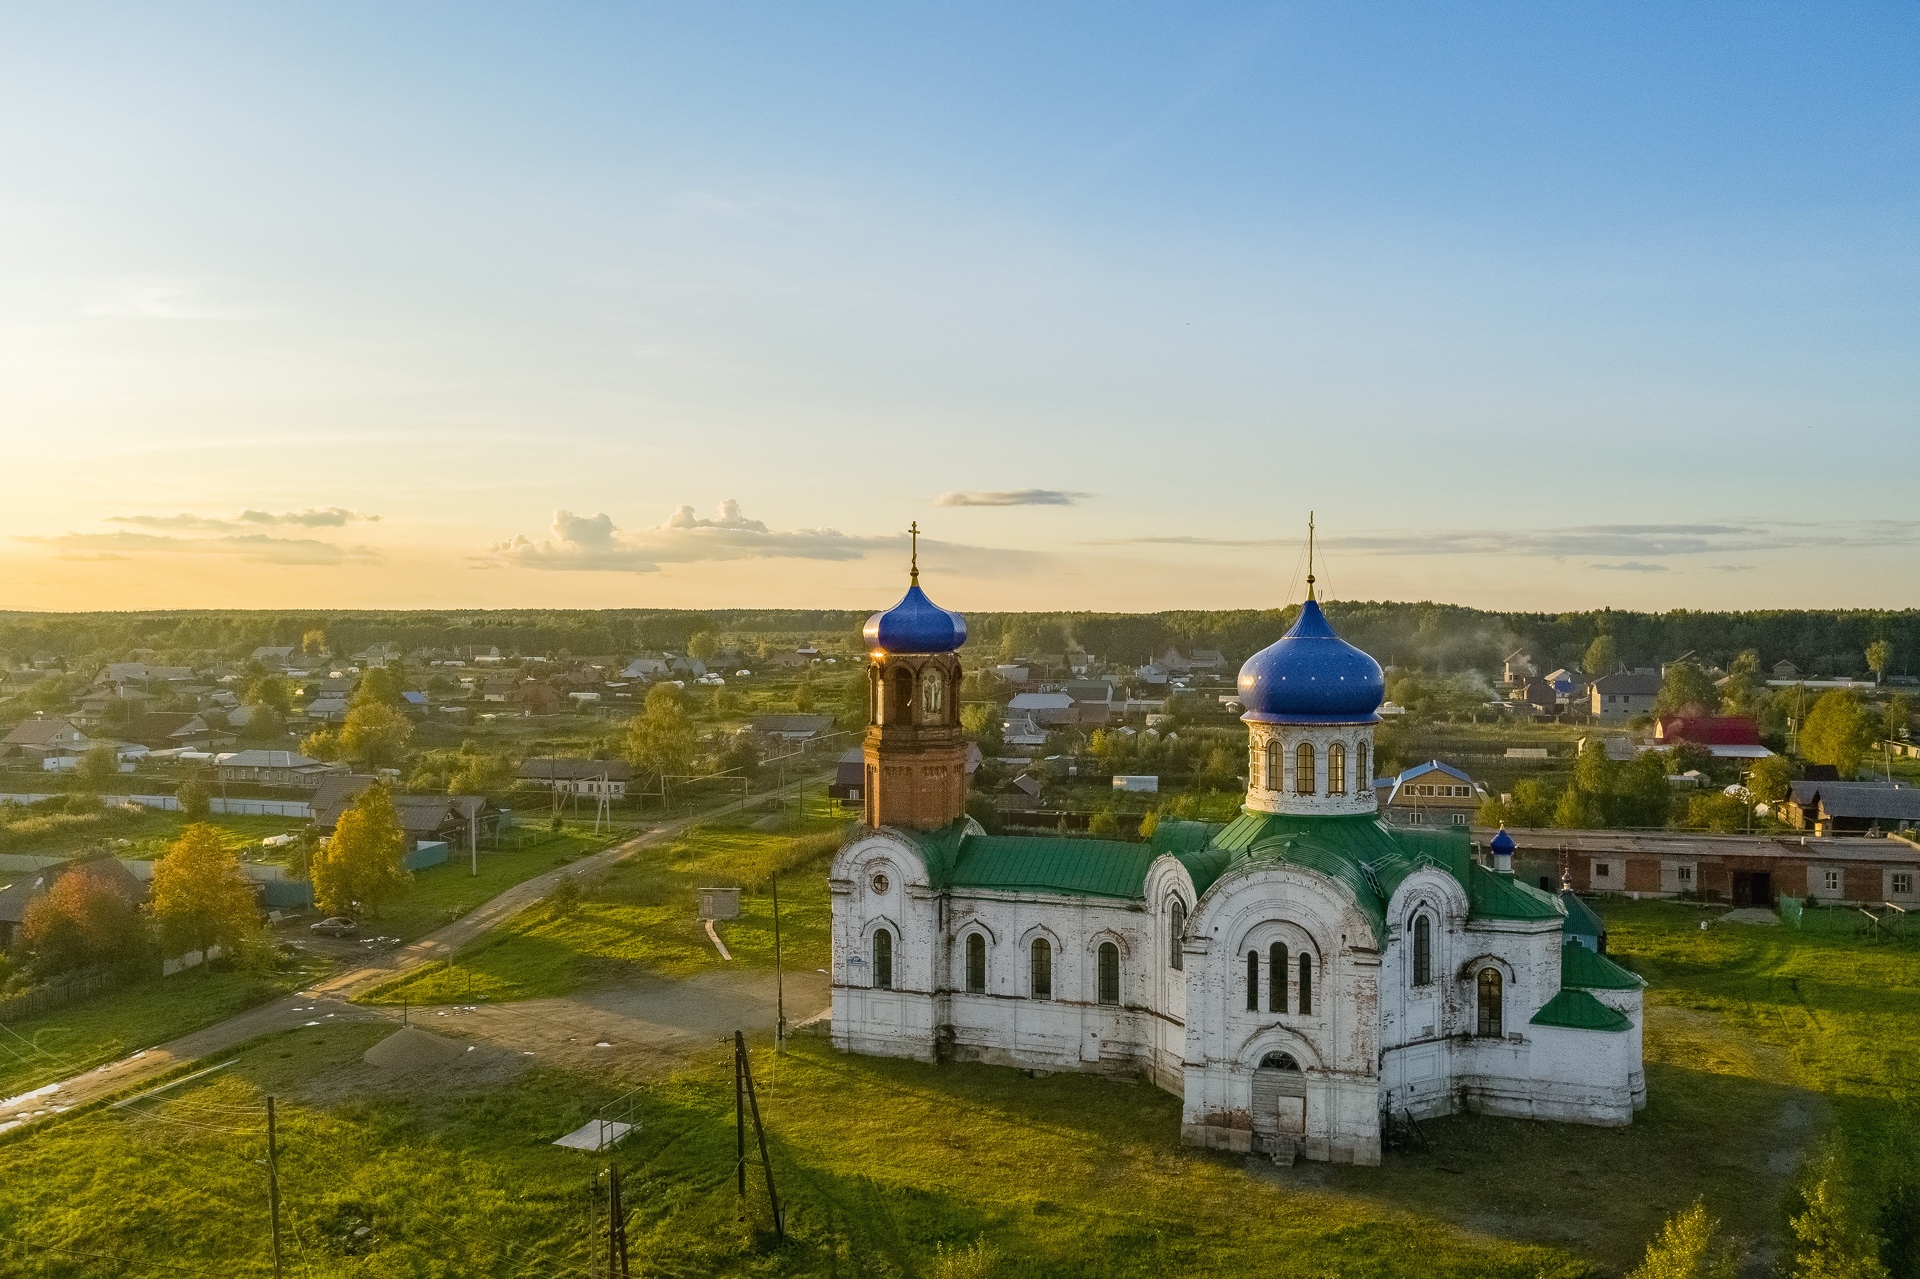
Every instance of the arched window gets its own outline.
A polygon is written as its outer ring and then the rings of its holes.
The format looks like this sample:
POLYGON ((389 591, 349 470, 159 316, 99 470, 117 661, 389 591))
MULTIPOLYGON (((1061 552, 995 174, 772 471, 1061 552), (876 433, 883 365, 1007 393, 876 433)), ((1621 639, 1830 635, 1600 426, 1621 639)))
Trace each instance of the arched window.
POLYGON ((986 946, 984 936, 977 931, 968 935, 966 942, 966 991, 972 994, 983 994, 986 990, 986 946))
POLYGON ((1369 758, 1369 744, 1364 739, 1356 744, 1356 793, 1364 793, 1372 789, 1369 758))
POLYGON ((1304 952, 1299 956, 1298 969, 1299 984, 1298 995, 1298 1010, 1301 1015, 1311 1014, 1313 997, 1312 984, 1312 957, 1304 952))
POLYGON ((944 678, 939 670, 929 670, 923 675, 921 688, 922 723, 934 724, 942 722, 944 717, 944 678))
POLYGON ((1111 941, 1100 944, 1098 952, 1098 1003, 1105 1005, 1117 1005, 1120 1001, 1120 957, 1117 945, 1111 941))
POLYGON ((1052 955, 1050 942, 1045 938, 1036 938, 1030 945, 1030 997, 1037 1000, 1046 1000, 1052 998, 1052 955))
POLYGON ((1329 746, 1327 765, 1327 794, 1332 795, 1344 795, 1346 791, 1346 755, 1344 745, 1336 742, 1329 746))
POLYGON ((1261 751, 1261 786, 1269 790, 1279 790, 1282 784, 1283 756, 1278 742, 1269 741, 1261 751))
POLYGON ((1186 920, 1186 909, 1182 900, 1176 897, 1171 903, 1169 909, 1169 966, 1175 970, 1183 970, 1184 964, 1182 945, 1186 920))
POLYGON ((1303 795, 1312 795, 1316 789, 1316 764, 1314 748, 1310 743, 1303 742, 1298 745, 1295 754, 1295 793, 1303 795))
POLYGON ((899 668, 892 677, 892 694, 886 718, 887 722, 895 724, 906 724, 911 722, 913 699, 913 675, 908 669, 899 668))
POLYGON ((1274 1069, 1293 1072, 1300 1072, 1300 1067, 1296 1059, 1289 1053, 1276 1051, 1266 1053, 1259 1064, 1261 1069, 1274 1069))
POLYGON ((877 667, 869 668, 869 724, 878 724, 881 720, 882 698, 882 675, 877 667))
POLYGON ((1257 950, 1250 950, 1246 957, 1246 1008, 1250 1013, 1259 1011, 1259 992, 1260 958, 1257 950))
POLYGON ((1286 1000, 1288 949, 1284 943, 1275 943, 1270 947, 1268 964, 1269 994, 1268 1007, 1271 1012, 1282 1013, 1286 1012, 1286 1000))
POLYGON ((887 928, 880 928, 872 936, 872 951, 873 987, 880 989, 893 989, 893 936, 887 928))
POLYGON ((1496 1037, 1503 1035, 1503 974, 1496 968, 1489 966, 1482 969, 1478 975, 1478 1035, 1496 1037))
POLYGON ((1431 924, 1428 916, 1422 914, 1416 917, 1413 927, 1413 954, 1412 958, 1413 982, 1414 986, 1426 986, 1432 984, 1432 953, 1431 924))

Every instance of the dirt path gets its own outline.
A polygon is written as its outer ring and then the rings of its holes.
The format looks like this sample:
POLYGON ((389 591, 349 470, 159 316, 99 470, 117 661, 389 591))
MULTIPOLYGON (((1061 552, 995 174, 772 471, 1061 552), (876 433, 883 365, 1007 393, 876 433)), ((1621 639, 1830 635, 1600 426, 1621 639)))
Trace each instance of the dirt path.
MULTIPOLYGON (((428 936, 383 956, 380 961, 327 977, 304 990, 85 1073, 0 1102, 0 1133, 43 1121, 169 1074, 189 1062, 233 1049, 262 1035, 328 1021, 400 1021, 401 1009, 357 1006, 347 1002, 353 995, 418 964, 438 960, 545 896, 565 876, 591 874, 675 837, 692 826, 764 801, 771 792, 681 819, 514 886, 428 936)), ((755 984, 762 974, 720 973, 718 984, 648 982, 559 999, 487 1006, 458 1018, 462 1025, 497 1027, 497 1033, 480 1035, 504 1047, 515 1039, 514 1051, 572 1059, 580 1054, 559 1047, 588 1037, 597 1044, 616 1032, 633 1053, 670 1057, 687 1048, 687 1036, 706 1036, 701 1016, 740 1019, 767 1005, 750 1029, 771 1027, 772 975, 765 974, 765 993, 755 984), (742 998, 715 998, 738 986, 742 998)), ((811 973, 788 976, 790 1024, 826 1005, 824 983, 801 1014, 792 998, 825 980, 811 973)), ((821 782, 822 774, 790 783, 787 792, 821 782)), ((436 1018, 441 1009, 422 1009, 413 1015, 436 1018)))

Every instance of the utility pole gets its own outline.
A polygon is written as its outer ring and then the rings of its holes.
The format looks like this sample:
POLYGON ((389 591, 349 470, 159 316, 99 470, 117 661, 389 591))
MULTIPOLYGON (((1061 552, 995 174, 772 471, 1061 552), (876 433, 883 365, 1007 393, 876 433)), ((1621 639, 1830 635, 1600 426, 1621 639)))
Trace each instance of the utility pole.
POLYGON ((744 1118, 739 1108, 740 1093, 743 1086, 746 1105, 751 1109, 760 1158, 765 1176, 770 1207, 777 1239, 784 1242, 784 1222, 777 1194, 762 1121, 757 1105, 757 1097, 751 1076, 743 1032, 736 1031, 735 1041, 736 1059, 737 1151, 738 1191, 744 1199, 746 1182, 745 1163, 744 1118))
POLYGON ((776 1041, 777 1051, 784 1053, 786 1034, 786 1021, 784 1014, 783 978, 781 956, 780 916, 777 878, 777 872, 771 873, 775 957, 776 963, 776 996, 777 1008, 776 1041))
POLYGON ((609 1189, 608 1279, 630 1279, 624 1211, 618 1169, 610 1165, 608 1169, 609 1189))
POLYGON ((743 1074, 744 1070, 744 1040, 741 1032, 736 1031, 734 1062, 736 1113, 736 1175, 738 1196, 744 1200, 746 1192, 746 1152, 744 1131, 745 1115, 743 1074))
POLYGON ((275 1099, 272 1094, 267 1096, 267 1135, 268 1141, 267 1164, 269 1180, 269 1195, 272 1236, 272 1259, 274 1279, 282 1279, 283 1267, 280 1231, 280 1199, 277 1178, 277 1149, 275 1099))

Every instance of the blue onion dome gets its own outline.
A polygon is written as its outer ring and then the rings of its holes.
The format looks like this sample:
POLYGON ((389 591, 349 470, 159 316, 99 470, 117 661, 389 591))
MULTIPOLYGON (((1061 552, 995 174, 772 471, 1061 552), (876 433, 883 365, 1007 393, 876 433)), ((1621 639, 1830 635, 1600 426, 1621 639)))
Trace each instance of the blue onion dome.
POLYGON ((1504 856, 1511 855, 1515 847, 1514 840, 1502 826, 1490 842, 1490 848, 1493 853, 1504 856))
POLYGON ((1381 666, 1369 655, 1337 637, 1316 601, 1309 597, 1293 627, 1282 638, 1248 659, 1239 672, 1238 689, 1249 721, 1290 723, 1376 722, 1376 710, 1384 698, 1384 678, 1381 666))
POLYGON ((918 585, 917 572, 903 599, 891 609, 872 615, 863 627, 863 635, 868 648, 895 654, 927 654, 951 652, 963 645, 967 636, 967 626, 963 616, 935 605, 918 585))

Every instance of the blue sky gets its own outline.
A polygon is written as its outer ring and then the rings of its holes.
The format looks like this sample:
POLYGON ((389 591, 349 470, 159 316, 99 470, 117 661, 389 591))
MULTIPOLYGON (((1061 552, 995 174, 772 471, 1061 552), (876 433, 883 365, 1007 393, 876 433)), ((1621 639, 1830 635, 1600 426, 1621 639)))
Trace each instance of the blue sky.
POLYGON ((1298 534, 1317 508, 1336 594, 1523 607, 1915 606, 1920 526, 1907 501, 1920 452, 1916 216, 1920 12, 1908 7, 886 7, 389 6, 10 6, 0 10, 0 418, 17 470, 0 518, 0 573, 13 607, 872 604, 898 591, 903 527, 919 519, 942 599, 971 608, 1243 606, 1297 599, 1298 534))

